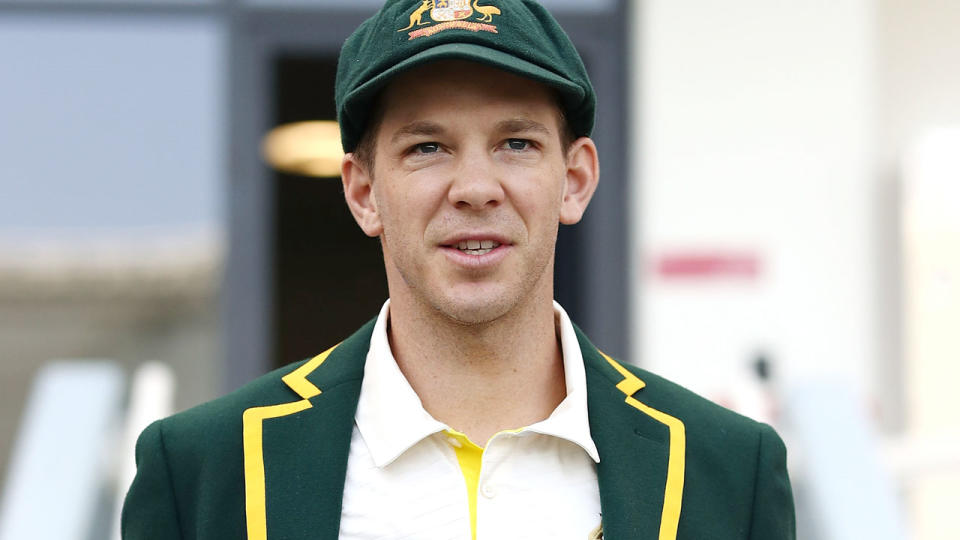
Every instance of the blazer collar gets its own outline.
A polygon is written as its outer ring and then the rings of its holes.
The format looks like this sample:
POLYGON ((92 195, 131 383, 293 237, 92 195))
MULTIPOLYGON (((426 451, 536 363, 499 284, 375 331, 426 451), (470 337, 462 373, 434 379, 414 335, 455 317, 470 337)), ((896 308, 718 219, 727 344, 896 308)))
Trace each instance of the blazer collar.
POLYGON ((374 321, 370 321, 344 342, 304 363, 283 377, 283 382, 293 391, 290 402, 247 409, 243 415, 244 478, 245 483, 247 540, 337 538, 338 534, 347 461, 355 413, 363 375, 363 369, 374 321))
POLYGON ((600 462, 597 468, 601 502, 604 535, 611 538, 656 538, 660 540, 675 540, 677 531, 683 490, 685 459, 685 428, 680 420, 643 402, 650 397, 643 394, 646 384, 637 374, 596 349, 578 327, 577 331, 587 372, 588 404, 591 433, 600 453, 600 462))

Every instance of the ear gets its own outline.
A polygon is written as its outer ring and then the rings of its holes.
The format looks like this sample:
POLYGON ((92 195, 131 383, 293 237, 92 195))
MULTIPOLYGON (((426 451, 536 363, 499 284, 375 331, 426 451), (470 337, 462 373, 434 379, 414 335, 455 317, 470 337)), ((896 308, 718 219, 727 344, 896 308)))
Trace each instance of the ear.
POLYGON ((371 237, 377 237, 382 233, 383 229, 372 187, 372 171, 367 171, 365 166, 357 159, 353 153, 347 153, 344 157, 341 164, 341 175, 345 199, 352 214, 358 224, 365 234, 371 237))
POLYGON ((567 153, 566 160, 566 183, 560 213, 560 223, 570 225, 579 222, 591 199, 599 181, 599 166, 597 150, 592 138, 582 137, 572 143, 567 153))

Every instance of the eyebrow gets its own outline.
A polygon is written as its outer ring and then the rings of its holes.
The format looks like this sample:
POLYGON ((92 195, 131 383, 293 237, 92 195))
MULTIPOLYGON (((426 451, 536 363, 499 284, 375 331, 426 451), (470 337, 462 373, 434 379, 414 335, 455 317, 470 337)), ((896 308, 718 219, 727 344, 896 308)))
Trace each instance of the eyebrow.
POLYGON ((429 136, 441 134, 445 131, 443 127, 435 123, 427 121, 416 121, 403 126, 394 133, 390 142, 396 142, 404 137, 411 136, 429 136))
POLYGON ((509 133, 536 132, 548 135, 552 132, 546 126, 539 122, 533 120, 522 118, 503 120, 496 125, 497 130, 502 132, 509 133))

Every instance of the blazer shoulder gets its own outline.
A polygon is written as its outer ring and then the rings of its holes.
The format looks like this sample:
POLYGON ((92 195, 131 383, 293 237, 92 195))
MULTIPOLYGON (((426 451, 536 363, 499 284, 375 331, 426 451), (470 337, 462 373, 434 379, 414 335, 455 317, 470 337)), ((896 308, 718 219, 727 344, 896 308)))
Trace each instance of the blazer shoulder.
POLYGON ((664 378, 635 366, 626 367, 647 384, 635 395, 637 399, 678 419, 684 424, 689 454, 717 466, 737 463, 745 470, 755 467, 776 469, 786 480, 786 445, 773 427, 730 410, 694 392, 664 378))
MULTIPOLYGON (((720 427, 724 430, 732 430, 755 437, 758 431, 762 429, 762 424, 725 408, 674 382, 637 366, 611 358, 594 346, 582 330, 574 326, 580 345, 588 375, 588 386, 591 378, 595 381, 605 380, 617 386, 617 391, 632 392, 631 397, 682 422, 688 427, 692 424, 698 427, 702 425, 720 427), (626 370, 640 382, 635 381, 624 389, 618 385, 626 375, 620 370, 626 370)), ((606 384, 594 386, 601 389, 606 384)))
POLYGON ((192 538, 186 531, 197 531, 215 524, 220 529, 216 538, 241 537, 243 521, 243 412, 250 407, 293 401, 300 398, 282 381, 282 377, 305 363, 299 362, 271 372, 229 394, 152 423, 139 436, 136 447, 137 472, 125 500, 122 521, 124 539, 192 538))
POLYGON ((771 433, 779 439, 771 427, 767 425, 735 412, 714 402, 679 384, 639 367, 627 364, 621 364, 646 384, 635 396, 639 400, 683 421, 689 427, 703 426, 721 430, 725 433, 741 435, 755 439, 761 435, 771 433))
POLYGON ((308 361, 304 360, 280 368, 270 372, 225 395, 198 405, 156 421, 143 432, 146 436, 151 430, 156 432, 155 436, 162 437, 168 447, 178 447, 181 443, 192 445, 199 441, 210 442, 225 437, 234 438, 238 436, 242 428, 242 413, 249 408, 294 401, 301 398, 283 382, 282 378, 308 361))
POLYGON ((316 356, 278 368, 225 395, 160 420, 164 434, 181 435, 188 438, 195 435, 208 439, 224 430, 240 432, 243 412, 251 408, 294 402, 305 398, 283 379, 288 375, 300 371, 297 378, 302 380, 300 384, 319 387, 322 391, 344 382, 362 379, 364 361, 375 319, 364 325, 352 335, 326 352, 316 356))
POLYGON ((639 400, 680 420, 684 424, 685 440, 685 475, 683 505, 687 519, 681 521, 680 536, 718 538, 722 531, 736 530, 751 538, 790 540, 795 539, 795 522, 792 492, 787 467, 787 450, 781 438, 772 427, 727 409, 669 380, 634 366, 628 366, 629 370, 647 384, 634 397, 639 400), (700 521, 700 516, 710 516, 706 521, 700 521), (711 527, 718 529, 708 533, 711 527))

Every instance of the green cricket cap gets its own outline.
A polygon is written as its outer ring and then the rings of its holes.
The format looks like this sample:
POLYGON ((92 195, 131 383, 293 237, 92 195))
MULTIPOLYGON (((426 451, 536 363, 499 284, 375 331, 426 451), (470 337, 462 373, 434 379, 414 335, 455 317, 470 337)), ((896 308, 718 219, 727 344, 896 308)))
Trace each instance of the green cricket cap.
POLYGON ((564 31, 546 9, 533 0, 388 0, 378 12, 359 26, 345 42, 340 53, 335 86, 335 98, 344 152, 354 151, 366 129, 372 103, 381 89, 395 76, 417 66, 444 59, 458 59, 478 62, 535 80, 555 89, 559 94, 567 121, 576 136, 589 136, 593 130, 596 102, 596 96, 580 56, 564 31))

